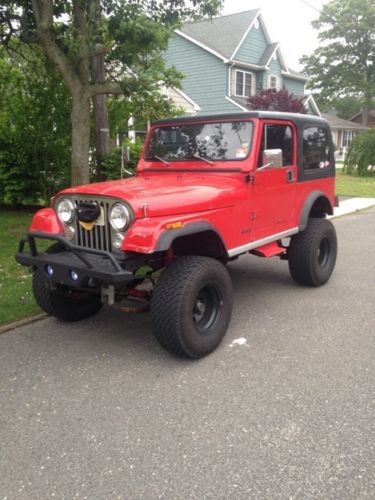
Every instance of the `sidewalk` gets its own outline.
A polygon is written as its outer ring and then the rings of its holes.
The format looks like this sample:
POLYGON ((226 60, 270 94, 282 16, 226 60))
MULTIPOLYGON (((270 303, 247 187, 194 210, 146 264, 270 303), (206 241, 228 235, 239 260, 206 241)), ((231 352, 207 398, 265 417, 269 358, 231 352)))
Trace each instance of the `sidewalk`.
POLYGON ((339 202, 339 207, 334 207, 334 215, 329 218, 332 218, 338 217, 359 211, 370 207, 375 206, 375 198, 351 198, 339 202))

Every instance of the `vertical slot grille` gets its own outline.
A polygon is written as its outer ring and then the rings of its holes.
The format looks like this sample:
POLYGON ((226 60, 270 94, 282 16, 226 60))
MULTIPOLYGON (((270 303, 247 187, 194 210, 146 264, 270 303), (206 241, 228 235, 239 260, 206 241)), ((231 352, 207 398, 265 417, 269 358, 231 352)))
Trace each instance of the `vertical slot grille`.
POLYGON ((76 243, 78 246, 112 252, 111 243, 111 229, 108 221, 109 203, 108 201, 88 198, 75 198, 74 201, 75 206, 81 202, 98 202, 104 214, 104 226, 99 225, 95 225, 91 231, 88 231, 81 226, 77 219, 75 224, 76 228, 76 243))

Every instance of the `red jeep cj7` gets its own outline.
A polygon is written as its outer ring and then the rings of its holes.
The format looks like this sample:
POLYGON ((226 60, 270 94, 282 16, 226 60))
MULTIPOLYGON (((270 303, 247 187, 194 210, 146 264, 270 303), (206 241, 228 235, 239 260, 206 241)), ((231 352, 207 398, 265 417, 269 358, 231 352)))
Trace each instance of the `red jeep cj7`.
POLYGON ((337 243, 334 227, 326 216, 333 213, 335 167, 331 135, 327 122, 315 116, 264 112, 170 119, 154 123, 149 132, 135 178, 73 187, 54 196, 52 208, 42 209, 35 214, 26 239, 22 240, 16 258, 18 262, 31 267, 33 272, 33 291, 37 302, 44 311, 65 321, 81 320, 95 314, 104 304, 130 311, 129 301, 138 301, 144 310, 150 305, 154 333, 160 344, 171 352, 194 358, 202 357, 215 349, 225 334, 230 320, 232 307, 232 286, 225 264, 247 252, 264 257, 278 256, 288 261, 292 278, 301 285, 320 286, 327 282, 335 266, 337 243), (44 253, 38 252, 37 243, 42 238, 55 242, 44 253), (25 243, 29 245, 29 252, 24 251, 25 243))

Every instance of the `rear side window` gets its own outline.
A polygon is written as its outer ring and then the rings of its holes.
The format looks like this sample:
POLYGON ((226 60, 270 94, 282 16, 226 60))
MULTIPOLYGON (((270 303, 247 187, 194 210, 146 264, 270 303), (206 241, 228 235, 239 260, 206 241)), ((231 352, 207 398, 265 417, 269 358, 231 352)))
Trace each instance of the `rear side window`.
POLYGON ((304 127, 303 138, 303 168, 306 170, 330 168, 331 148, 327 129, 323 127, 313 126, 304 127))

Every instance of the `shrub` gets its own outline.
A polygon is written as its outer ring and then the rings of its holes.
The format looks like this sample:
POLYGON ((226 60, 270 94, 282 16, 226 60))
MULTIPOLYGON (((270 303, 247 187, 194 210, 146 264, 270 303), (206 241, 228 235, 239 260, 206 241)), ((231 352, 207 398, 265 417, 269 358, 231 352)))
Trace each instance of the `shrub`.
MULTIPOLYGON (((103 172, 107 180, 118 179, 122 177, 126 177, 129 175, 124 171, 121 173, 121 166, 122 162, 121 159, 123 153, 123 149, 119 147, 113 149, 111 153, 103 162, 103 172)), ((127 139, 124 142, 124 153, 127 147, 129 154, 129 160, 123 160, 124 170, 134 173, 143 147, 143 140, 138 138, 133 142, 127 139)))
POLYGON ((253 96, 248 99, 247 106, 250 110, 262 110, 288 112, 306 114, 306 110, 303 102, 303 98, 298 98, 296 97, 285 89, 281 90, 271 89, 267 89, 253 96))
POLYGON ((353 140, 349 148, 344 164, 344 172, 351 174, 356 174, 360 176, 365 176, 372 170, 375 168, 375 129, 369 129, 356 136, 353 140))

